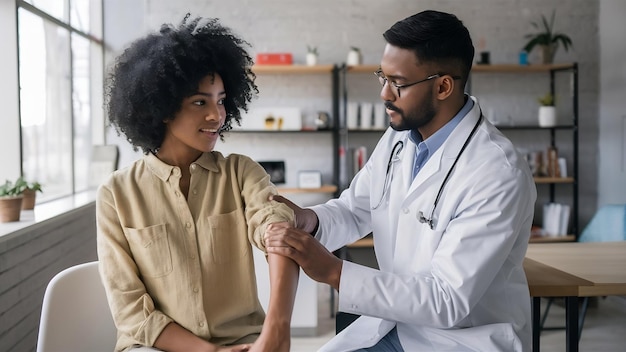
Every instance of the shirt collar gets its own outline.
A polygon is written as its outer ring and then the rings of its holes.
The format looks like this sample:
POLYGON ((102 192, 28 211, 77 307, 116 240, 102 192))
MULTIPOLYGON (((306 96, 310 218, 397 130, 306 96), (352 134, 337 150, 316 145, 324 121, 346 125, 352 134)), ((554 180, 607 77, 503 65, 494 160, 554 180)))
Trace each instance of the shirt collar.
POLYGON ((472 99, 467 95, 465 95, 466 101, 462 108, 451 120, 438 130, 425 141, 422 138, 418 131, 412 130, 409 137, 417 146, 419 151, 422 151, 424 147, 428 150, 428 157, 434 154, 437 150, 445 141, 460 122, 467 114, 472 109, 474 104, 472 99))
MULTIPOLYGON (((155 175, 165 182, 168 180, 171 175, 175 173, 177 168, 162 161, 155 155, 150 152, 145 158, 145 162, 155 175)), ((197 165, 209 171, 218 172, 219 170, 217 163, 218 155, 215 155, 213 151, 208 153, 203 153, 192 165, 197 165)))

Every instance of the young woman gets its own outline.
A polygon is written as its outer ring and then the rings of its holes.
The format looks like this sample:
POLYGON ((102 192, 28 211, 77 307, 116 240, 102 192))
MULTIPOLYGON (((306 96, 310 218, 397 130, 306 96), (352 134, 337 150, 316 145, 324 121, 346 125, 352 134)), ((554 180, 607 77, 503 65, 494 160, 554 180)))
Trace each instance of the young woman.
POLYGON ((233 34, 216 19, 196 18, 191 20, 188 14, 179 26, 163 25, 159 31, 134 42, 117 58, 109 81, 107 101, 110 121, 134 147, 142 149, 145 156, 128 167, 115 172, 98 190, 97 205, 98 252, 101 274, 118 333, 116 350, 215 351, 288 351, 290 346, 290 323, 299 269, 291 259, 272 254, 267 257, 270 270, 270 300, 266 316, 258 300, 251 244, 264 251, 263 235, 269 226, 287 226, 293 222, 293 212, 286 206, 267 199, 277 191, 261 166, 243 155, 224 156, 213 149, 218 138, 240 119, 240 109, 245 109, 257 90, 251 70, 252 60, 244 48, 247 43, 233 34))

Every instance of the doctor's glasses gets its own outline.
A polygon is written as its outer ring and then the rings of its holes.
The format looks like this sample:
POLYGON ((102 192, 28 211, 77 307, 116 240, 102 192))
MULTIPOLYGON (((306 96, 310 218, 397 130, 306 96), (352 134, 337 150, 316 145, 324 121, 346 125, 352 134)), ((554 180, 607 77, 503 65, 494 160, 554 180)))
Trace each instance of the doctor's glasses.
MULTIPOLYGON (((375 70, 374 75, 377 76, 380 83, 383 87, 387 82, 396 89, 391 89, 396 95, 399 99, 401 96, 400 89, 408 87, 432 80, 433 79, 447 75, 447 74, 443 73, 439 73, 431 75, 424 79, 415 82, 403 84, 399 84, 393 81, 388 80, 388 79, 380 69, 376 71, 375 70)), ((455 80, 462 78, 459 76, 450 76, 455 80)))

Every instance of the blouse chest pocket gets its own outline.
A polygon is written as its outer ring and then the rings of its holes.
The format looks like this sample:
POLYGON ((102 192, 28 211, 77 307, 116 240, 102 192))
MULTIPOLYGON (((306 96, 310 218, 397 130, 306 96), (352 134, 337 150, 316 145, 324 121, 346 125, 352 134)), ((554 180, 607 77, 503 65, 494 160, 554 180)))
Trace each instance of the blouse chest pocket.
POLYGON ((246 219, 241 210, 236 210, 229 213, 209 216, 203 220, 207 224, 201 224, 200 228, 208 230, 203 233, 199 233, 198 240, 201 252, 206 252, 213 262, 222 264, 236 261, 249 253, 248 229, 246 219))
POLYGON ((142 228, 123 228, 129 243, 132 254, 142 276, 155 278, 164 276, 172 272, 172 262, 171 253, 166 224, 160 224, 142 228))

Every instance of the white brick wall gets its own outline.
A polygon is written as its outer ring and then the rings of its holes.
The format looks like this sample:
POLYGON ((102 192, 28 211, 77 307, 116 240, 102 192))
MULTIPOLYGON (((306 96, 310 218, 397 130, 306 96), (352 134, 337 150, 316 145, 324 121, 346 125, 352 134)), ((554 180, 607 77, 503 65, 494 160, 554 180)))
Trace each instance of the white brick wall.
POLYGON ((33 226, 20 232, 18 236, 11 235, 8 239, 0 238, 0 351, 35 351, 42 302, 45 289, 51 278, 64 269, 80 263, 96 260, 95 204, 91 203, 74 211, 33 226))

